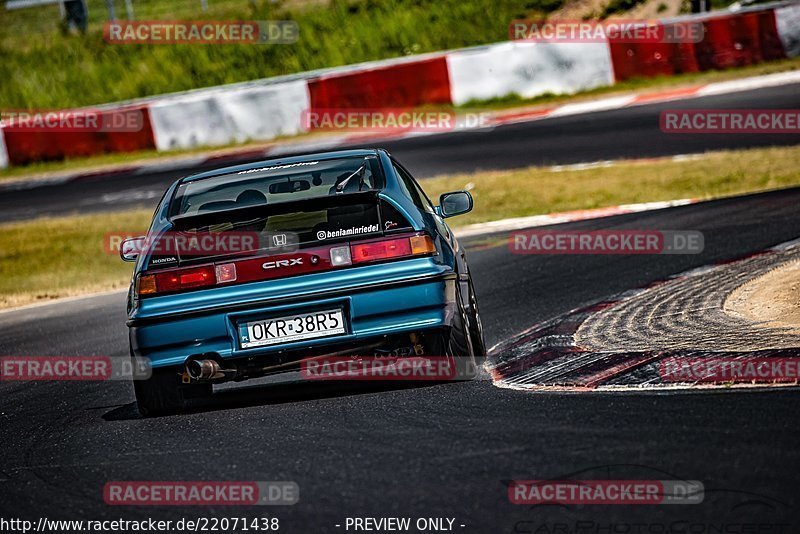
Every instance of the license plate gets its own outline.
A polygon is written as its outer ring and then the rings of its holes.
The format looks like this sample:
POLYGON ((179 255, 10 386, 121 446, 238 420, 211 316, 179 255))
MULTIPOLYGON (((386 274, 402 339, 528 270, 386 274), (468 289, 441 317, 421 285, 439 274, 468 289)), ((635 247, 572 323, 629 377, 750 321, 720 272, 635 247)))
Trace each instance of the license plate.
POLYGON ((337 309, 310 313, 304 313, 243 323, 239 326, 240 344, 242 348, 249 348, 342 334, 346 332, 342 309, 337 309))

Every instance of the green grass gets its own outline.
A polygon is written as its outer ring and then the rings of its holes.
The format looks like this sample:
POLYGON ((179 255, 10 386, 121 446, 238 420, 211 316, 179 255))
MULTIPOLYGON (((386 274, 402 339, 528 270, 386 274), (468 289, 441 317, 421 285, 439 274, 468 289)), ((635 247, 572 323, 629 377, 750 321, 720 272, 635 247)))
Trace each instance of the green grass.
MULTIPOLYGON (((686 198, 709 198, 796 185, 800 185, 800 147, 712 153, 687 161, 666 160, 638 162, 621 162, 611 167, 554 172, 547 167, 443 176, 422 181, 422 185, 432 199, 444 192, 470 187, 476 201, 472 213, 448 220, 454 226, 506 218, 640 202, 686 198)), ((113 254, 104 252, 104 234, 111 232, 143 233, 147 227, 151 216, 149 209, 123 212, 52 218, 0 225, 0 309, 72 295, 127 287, 132 268, 113 254)))
MULTIPOLYGON (((333 0, 329 2, 314 2, 258 0, 209 0, 209 12, 200 12, 198 0, 154 0, 134 2, 137 19, 296 20, 300 30, 299 42, 289 45, 111 45, 104 42, 101 30, 106 17, 104 0, 89 0, 90 24, 86 36, 61 33, 58 27, 58 8, 54 6, 2 12, 3 21, 0 25, 0 71, 0 109, 59 108, 103 103, 323 68, 506 40, 508 36, 508 25, 512 19, 540 16, 560 6, 562 0, 363 0, 333 0)), ((124 5, 118 1, 117 17, 124 17, 124 5)))
POLYGON ((440 177, 421 182, 432 200, 444 192, 465 189, 469 183, 476 203, 473 211, 452 221, 456 226, 507 218, 573 210, 589 209, 623 204, 687 198, 699 198, 706 199, 755 191, 800 185, 800 147, 711 152, 701 157, 677 161, 672 160, 619 162, 611 166, 555 172, 549 168, 531 168, 514 171, 496 171, 440 177))
POLYGON ((104 237, 106 233, 116 231, 144 233, 148 227, 152 210, 137 210, 116 213, 39 219, 32 221, 0 225, 0 309, 68 296, 127 287, 132 270, 131 264, 123 262, 118 256, 104 251, 104 237))
POLYGON ((604 19, 612 15, 624 12, 632 9, 638 5, 643 3, 647 0, 611 0, 606 6, 599 18, 604 19))

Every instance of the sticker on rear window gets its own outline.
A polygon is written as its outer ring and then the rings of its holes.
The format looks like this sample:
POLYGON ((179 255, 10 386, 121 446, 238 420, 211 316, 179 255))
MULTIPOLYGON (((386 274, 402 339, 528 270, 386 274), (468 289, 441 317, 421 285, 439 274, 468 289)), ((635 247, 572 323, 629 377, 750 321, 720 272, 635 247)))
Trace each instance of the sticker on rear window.
POLYGON ((371 225, 361 226, 335 230, 321 230, 317 232, 317 238, 320 240, 352 236, 379 232, 380 228, 378 224, 373 224, 371 225))
POLYGON ((238 172, 239 175, 244 174, 249 174, 256 173, 264 171, 276 170, 281 169, 287 169, 296 167, 311 166, 316 165, 320 162, 316 161, 312 161, 310 162, 301 162, 290 164, 278 165, 246 170, 238 172))

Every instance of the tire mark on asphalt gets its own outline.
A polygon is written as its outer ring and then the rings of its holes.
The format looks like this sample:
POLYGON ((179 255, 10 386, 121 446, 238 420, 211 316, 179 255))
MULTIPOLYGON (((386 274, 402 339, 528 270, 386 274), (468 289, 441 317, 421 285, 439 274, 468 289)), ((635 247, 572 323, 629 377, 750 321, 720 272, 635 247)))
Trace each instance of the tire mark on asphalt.
POLYGON ((651 288, 587 317, 575 334, 575 344, 589 351, 621 352, 684 349, 716 351, 747 351, 796 348, 798 344, 797 333, 786 327, 767 327, 742 317, 733 316, 724 310, 725 301, 736 288, 800 257, 800 243, 787 245, 770 253, 756 255, 737 262, 724 264, 691 276, 683 276, 651 288))
POLYGON ((725 301, 736 288, 800 257, 800 238, 747 257, 696 269, 623 293, 616 297, 572 312, 528 329, 517 336, 492 348, 486 365, 497 387, 528 390, 552 389, 561 390, 671 388, 730 386, 751 387, 798 385, 791 377, 762 377, 750 382, 708 384, 701 380, 678 377, 660 368, 662 361, 669 357, 685 363, 692 358, 723 358, 738 363, 747 363, 772 358, 796 357, 800 355, 800 344, 794 328, 769 326, 724 312, 725 301))

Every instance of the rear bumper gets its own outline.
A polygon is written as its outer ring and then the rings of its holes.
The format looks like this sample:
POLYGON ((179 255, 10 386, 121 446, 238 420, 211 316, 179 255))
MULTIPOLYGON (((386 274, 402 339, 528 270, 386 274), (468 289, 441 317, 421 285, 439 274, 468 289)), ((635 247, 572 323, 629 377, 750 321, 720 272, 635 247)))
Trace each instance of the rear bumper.
POLYGON ((297 277, 278 281, 262 282, 143 300, 128 320, 132 352, 135 356, 149 358, 153 367, 181 366, 190 357, 206 353, 216 353, 221 360, 256 361, 266 364, 281 362, 286 354, 324 351, 326 347, 339 348, 345 344, 356 350, 392 334, 435 330, 451 326, 455 305, 456 275, 452 270, 427 258, 411 260, 297 277), (341 308, 347 321, 347 332, 341 335, 256 348, 242 349, 239 344, 238 327, 241 323, 262 318, 323 310, 341 308))

